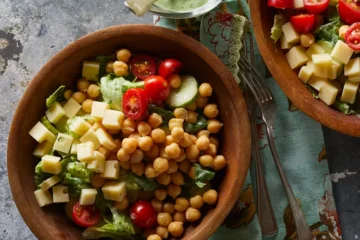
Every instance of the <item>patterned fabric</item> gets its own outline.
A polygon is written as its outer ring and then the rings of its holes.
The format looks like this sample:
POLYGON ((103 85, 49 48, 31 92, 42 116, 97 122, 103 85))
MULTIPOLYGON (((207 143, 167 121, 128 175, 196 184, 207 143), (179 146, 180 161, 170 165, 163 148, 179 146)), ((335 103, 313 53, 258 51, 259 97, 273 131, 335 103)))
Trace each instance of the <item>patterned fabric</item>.
MULTIPOLYGON (((320 124, 311 119, 301 112, 289 101, 271 76, 269 76, 256 45, 255 52, 256 68, 264 77, 277 102, 277 117, 275 123, 275 142, 285 172, 292 187, 294 193, 303 208, 307 221, 312 231, 314 239, 341 239, 341 231, 332 192, 331 178, 328 167, 324 145, 324 141, 320 124)), ((245 0, 225 2, 213 11, 197 19, 172 20, 154 16, 154 24, 175 29, 198 40, 219 57, 233 72, 232 65, 236 65, 239 52, 232 53, 231 49, 239 49, 240 41, 231 41, 233 34, 242 35, 242 31, 248 29, 244 28, 239 29, 235 21, 239 21, 239 16, 243 15, 249 19, 249 8, 245 0)), ((232 213, 228 217, 224 223, 210 239, 262 239, 261 233, 256 214, 255 196, 256 190, 255 168, 251 167, 238 202, 232 213), (231 229, 227 226, 236 227, 231 229)), ((291 211, 288 205, 287 198, 276 169, 266 138, 264 124, 261 119, 261 114, 257 113, 258 135, 267 183, 279 230, 277 235, 268 239, 297 239, 291 211)), ((250 29, 249 34, 253 34, 250 29)), ((237 76, 235 71, 233 76, 237 76)))

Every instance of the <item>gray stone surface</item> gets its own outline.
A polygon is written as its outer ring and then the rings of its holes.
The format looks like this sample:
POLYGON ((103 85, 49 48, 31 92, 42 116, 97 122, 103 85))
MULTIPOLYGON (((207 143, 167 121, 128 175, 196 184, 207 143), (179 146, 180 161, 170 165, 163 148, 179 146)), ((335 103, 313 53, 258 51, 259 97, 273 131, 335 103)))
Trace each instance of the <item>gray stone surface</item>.
POLYGON ((7 177, 6 156, 8 133, 13 113, 19 100, 31 79, 50 58, 69 43, 86 34, 105 27, 121 24, 138 23, 151 23, 153 18, 149 15, 139 19, 123 6, 123 0, 21 0, 0 0, 0 119, 0 240, 9 240, 36 239, 24 223, 12 199, 7 177))

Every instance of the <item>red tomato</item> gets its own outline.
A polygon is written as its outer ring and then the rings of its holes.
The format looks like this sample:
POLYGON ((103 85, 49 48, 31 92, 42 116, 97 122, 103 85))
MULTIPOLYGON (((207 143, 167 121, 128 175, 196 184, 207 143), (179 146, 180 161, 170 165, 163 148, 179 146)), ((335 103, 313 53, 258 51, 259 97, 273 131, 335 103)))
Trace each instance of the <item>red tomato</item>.
POLYGON ((165 100, 169 94, 170 89, 169 85, 165 79, 163 77, 159 76, 151 76, 145 79, 145 90, 147 94, 148 97, 154 102, 161 102, 165 100))
POLYGON ((152 205, 149 202, 141 200, 135 203, 131 208, 130 212, 130 216, 133 223, 137 226, 141 228, 149 228, 155 225, 157 221, 157 217, 156 212, 152 205))
POLYGON ((159 75, 166 79, 168 79, 171 75, 179 73, 182 67, 183 66, 181 62, 175 59, 167 59, 163 61, 160 64, 158 71, 159 75))
POLYGON ((133 57, 132 57, 130 61, 130 70, 132 74, 138 78, 143 80, 149 76, 153 75, 156 73, 156 69, 157 65, 155 59, 147 55, 137 55, 133 57))
POLYGON ((123 110, 126 117, 130 118, 135 120, 139 118, 144 114, 147 109, 148 105, 148 98, 146 93, 144 89, 138 88, 134 88, 132 89, 128 89, 123 96, 123 110))
POLYGON ((326 10, 328 9, 329 4, 330 0, 304 0, 304 4, 306 9, 309 13, 317 14, 321 14, 322 13, 326 10))
POLYGON ((360 22, 360 2, 358 2, 355 0, 339 0, 338 9, 339 14, 342 21, 347 24, 352 24, 356 22, 360 22))
POLYGON ((100 216, 100 211, 93 205, 88 205, 86 206, 82 205, 78 202, 73 206, 72 213, 72 218, 75 223, 80 226, 85 227, 89 227, 94 225, 100 220, 101 214, 100 216))
POLYGON ((293 8, 294 6, 294 0, 268 0, 268 6, 282 9, 287 8, 293 8))
POLYGON ((307 33, 311 32, 314 28, 316 21, 315 15, 313 14, 298 14, 300 15, 292 16, 291 19, 291 23, 295 30, 299 33, 307 33))
POLYGON ((349 47, 350 47, 355 50, 359 51, 360 49, 360 24, 359 22, 351 25, 349 29, 347 31, 345 36, 345 40, 349 47))

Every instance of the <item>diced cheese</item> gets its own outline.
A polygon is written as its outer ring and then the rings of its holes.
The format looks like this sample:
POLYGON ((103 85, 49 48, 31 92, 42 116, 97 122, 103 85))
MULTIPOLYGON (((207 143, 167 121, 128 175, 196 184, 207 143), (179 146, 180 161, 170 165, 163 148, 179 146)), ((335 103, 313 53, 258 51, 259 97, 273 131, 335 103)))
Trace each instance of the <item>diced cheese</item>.
POLYGON ((99 62, 91 61, 84 61, 83 64, 82 72, 82 76, 88 80, 92 80, 96 81, 101 79, 98 79, 99 68, 100 66, 99 62))
POLYGON ((314 63, 312 61, 308 61, 306 64, 306 66, 311 67, 309 68, 314 69, 314 63))
POLYGON ((41 162, 42 160, 42 171, 46 173, 57 174, 61 172, 62 168, 60 162, 61 158, 59 157, 54 156, 50 155, 45 155, 44 157, 43 155, 41 162))
POLYGON ((284 35, 282 35, 280 39, 281 45, 281 49, 286 50, 290 49, 296 44, 292 43, 288 43, 286 40, 284 35))
POLYGON ((62 180, 60 178, 58 175, 55 175, 43 181, 39 186, 43 191, 46 191, 55 185, 62 180))
POLYGON ((95 202, 96 197, 97 193, 97 190, 95 189, 82 189, 81 191, 79 203, 81 204, 79 205, 93 205, 95 202))
POLYGON ((97 136, 95 132, 91 127, 80 139, 80 141, 84 143, 87 142, 92 142, 94 145, 94 149, 98 149, 101 145, 97 136))
POLYGON ((310 78, 311 78, 314 73, 314 71, 311 67, 307 66, 303 66, 300 70, 298 75, 299 79, 303 81, 305 83, 307 83, 310 78))
POLYGON ((35 191, 34 194, 39 205, 41 207, 48 205, 54 202, 51 195, 49 191, 44 191, 40 189, 39 189, 35 191))
POLYGON ((105 110, 105 113, 103 118, 102 123, 107 129, 114 130, 120 130, 122 126, 122 124, 125 118, 125 116, 121 111, 111 110, 105 110))
POLYGON ((308 49, 306 52, 306 53, 309 58, 312 58, 312 55, 318 54, 322 54, 326 53, 325 49, 318 44, 319 43, 313 43, 308 49))
POLYGON ((318 91, 320 90, 323 84, 327 82, 327 79, 319 77, 314 76, 312 77, 311 77, 309 81, 307 83, 312 87, 318 91))
POLYGON ((53 149, 67 154, 70 151, 73 140, 73 137, 70 136, 65 134, 59 133, 55 142, 53 149))
POLYGON ((63 107, 64 112, 65 110, 65 115, 69 118, 71 118, 75 116, 81 108, 81 105, 72 98, 71 97, 63 107))
POLYGON ((286 55, 287 60, 291 68, 292 69, 294 69, 303 66, 309 59, 306 54, 305 52, 305 48, 304 48, 301 46, 295 46, 297 47, 293 47, 286 55))
POLYGON ((97 151, 94 152, 95 160, 87 164, 87 168, 92 171, 97 173, 101 173, 104 172, 105 168, 105 162, 106 156, 101 153, 97 151))
POLYGON ((119 161, 115 160, 109 160, 105 162, 105 168, 103 173, 100 173, 100 175, 102 178, 109 179, 117 180, 119 178, 119 174, 120 168, 119 161))
POLYGON ((304 2, 304 0, 294 0, 294 8, 297 9, 301 9, 305 7, 304 2))
POLYGON ((336 61, 334 60, 332 60, 332 64, 330 68, 329 69, 328 77, 331 81, 332 80, 336 79, 340 71, 342 65, 336 61))
POLYGON ((60 186, 60 185, 52 188, 53 192, 53 202, 56 203, 60 203, 69 202, 68 186, 60 186))
POLYGON ((317 65, 314 65, 314 76, 324 78, 328 78, 328 75, 330 71, 330 68, 317 65))
POLYGON ((110 109, 109 105, 107 103, 103 102, 93 101, 91 113, 91 116, 95 118, 97 120, 102 120, 105 114, 105 110, 110 109))
POLYGON ((40 158, 50 153, 52 149, 53 145, 54 144, 46 140, 41 143, 38 143, 38 144, 34 151, 33 150, 33 155, 39 158, 40 158))
POLYGON ((354 52, 354 50, 350 48, 347 44, 340 40, 338 40, 333 50, 332 51, 330 56, 335 60, 341 63, 346 64, 348 63, 351 57, 354 52))
POLYGON ((65 112, 60 103, 56 102, 54 102, 49 109, 45 112, 46 116, 51 123, 55 123, 59 121, 65 114, 65 112))
POLYGON ((96 134, 101 144, 110 150, 114 150, 117 146, 114 140, 111 135, 104 130, 105 129, 99 128, 100 129, 96 130, 96 134))
POLYGON ((102 188, 102 191, 104 195, 104 198, 111 201, 117 201, 119 202, 123 200, 126 196, 126 186, 125 182, 108 181, 102 188))
POLYGON ((335 103, 336 97, 338 93, 339 90, 329 82, 325 82, 321 87, 319 93, 319 98, 323 101, 328 105, 331 105, 335 103))
POLYGON ((53 133, 48 130, 41 122, 37 122, 35 126, 29 131, 29 135, 33 137, 37 142, 41 143, 45 140, 47 140, 53 143, 55 141, 56 137, 53 133))
POLYGON ((76 155, 77 153, 77 145, 81 143, 79 139, 74 139, 73 142, 70 153, 76 155))
POLYGON ((73 122, 69 125, 69 129, 76 134, 81 136, 85 134, 90 128, 92 128, 91 124, 86 121, 82 118, 81 117, 77 117, 74 122, 73 122))
POLYGON ((346 81, 343 87, 343 89, 341 97, 341 101, 352 104, 355 102, 357 91, 359 87, 359 83, 355 83, 348 81, 346 81))
POLYGON ((289 43, 298 43, 300 40, 300 34, 297 33, 293 27, 290 21, 282 26, 282 30, 286 40, 289 43))
POLYGON ((94 160, 95 159, 94 154, 94 144, 91 142, 87 142, 85 143, 81 143, 77 145, 77 157, 80 162, 83 162, 88 163, 94 160))
POLYGON ((312 63, 313 61, 314 65, 317 65, 327 67, 331 66, 332 62, 332 59, 329 54, 325 53, 326 54, 313 54, 312 57, 312 63))
POLYGON ((356 75, 358 76, 352 76, 347 79, 351 82, 357 83, 360 82, 360 75, 356 75))
POLYGON ((355 76, 360 75, 360 59, 358 56, 357 58, 351 59, 345 66, 344 71, 344 75, 347 76, 355 76))

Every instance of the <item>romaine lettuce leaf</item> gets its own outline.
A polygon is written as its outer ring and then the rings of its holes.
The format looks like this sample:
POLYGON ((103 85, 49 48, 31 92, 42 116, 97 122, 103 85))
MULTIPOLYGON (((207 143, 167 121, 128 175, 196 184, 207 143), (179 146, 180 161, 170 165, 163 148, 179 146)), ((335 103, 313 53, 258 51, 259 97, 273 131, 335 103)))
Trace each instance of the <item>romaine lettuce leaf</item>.
POLYGON ((67 170, 74 178, 78 178, 82 179, 85 183, 90 183, 94 173, 87 169, 85 164, 78 162, 69 162, 67 166, 67 170))
POLYGON ((50 107, 55 101, 60 102, 66 99, 64 97, 64 93, 66 89, 67 88, 63 85, 61 85, 55 92, 46 99, 46 104, 47 108, 51 108, 50 107))
POLYGON ((204 116, 201 114, 199 117, 197 122, 193 124, 189 123, 185 123, 184 126, 184 131, 191 134, 194 134, 203 129, 207 128, 208 124, 208 123, 204 116))
POLYGON ((195 178, 195 183, 198 187, 202 188, 203 187, 211 180, 215 177, 215 172, 210 170, 205 169, 198 164, 194 164, 195 168, 196 175, 195 178))
POLYGON ((332 18, 329 23, 322 25, 316 30, 315 35, 318 40, 322 40, 327 41, 335 45, 338 40, 340 39, 338 35, 339 28, 343 25, 341 22, 339 16, 332 18))
POLYGON ((118 210, 111 205, 109 203, 109 207, 111 211, 113 220, 113 223, 116 229, 119 231, 125 232, 131 234, 135 234, 135 230, 131 220, 129 216, 122 213, 118 212, 118 210))
POLYGON ((149 179, 145 177, 141 177, 134 174, 130 172, 128 172, 123 176, 121 178, 124 182, 125 180, 127 190, 137 191, 142 190, 152 192, 161 187, 160 186, 156 181, 154 181, 149 179))
POLYGON ((43 116, 41 119, 41 123, 51 132, 55 135, 57 135, 60 131, 53 126, 49 121, 46 116, 43 116))
POLYGON ((86 229, 82 234, 83 238, 86 239, 94 239, 107 238, 119 240, 135 240, 135 239, 131 234, 117 230, 113 224, 111 223, 100 222, 100 223, 92 227, 86 229))
POLYGON ((282 27, 287 21, 286 17, 282 14, 281 13, 274 15, 274 24, 271 30, 271 37, 274 41, 276 43, 281 37, 283 33, 282 32, 282 27))
POLYGON ((352 110, 350 105, 347 103, 337 100, 336 100, 333 106, 341 112, 347 115, 355 114, 356 112, 357 111, 352 110))
POLYGON ((173 112, 172 111, 168 111, 153 104, 149 104, 148 108, 149 114, 155 113, 159 114, 162 118, 163 122, 163 124, 167 124, 170 120, 170 119, 174 118, 173 112))
POLYGON ((66 173, 64 178, 63 183, 64 185, 68 186, 69 195, 79 197, 83 188, 89 188, 92 186, 83 180, 84 179, 73 177, 70 173, 66 173))

